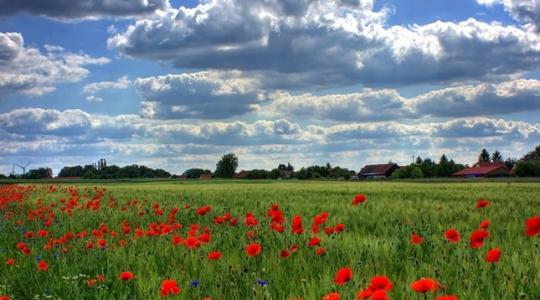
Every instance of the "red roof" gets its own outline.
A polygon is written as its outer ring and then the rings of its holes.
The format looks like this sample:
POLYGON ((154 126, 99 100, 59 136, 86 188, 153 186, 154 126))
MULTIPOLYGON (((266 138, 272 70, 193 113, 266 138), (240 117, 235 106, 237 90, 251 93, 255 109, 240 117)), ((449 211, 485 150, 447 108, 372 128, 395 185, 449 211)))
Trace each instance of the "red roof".
POLYGON ((494 162, 496 163, 477 163, 472 167, 464 169, 453 174, 451 175, 454 176, 484 176, 488 175, 493 172, 501 169, 507 172, 509 172, 504 163, 494 162))

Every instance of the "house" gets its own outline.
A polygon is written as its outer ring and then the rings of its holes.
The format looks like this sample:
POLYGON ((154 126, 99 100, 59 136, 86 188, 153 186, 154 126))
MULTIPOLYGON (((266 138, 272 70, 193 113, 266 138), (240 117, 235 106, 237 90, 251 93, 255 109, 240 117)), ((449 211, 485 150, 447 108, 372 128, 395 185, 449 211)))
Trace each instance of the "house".
POLYGON ((284 179, 288 179, 292 178, 293 172, 294 171, 288 170, 280 170, 280 178, 284 179))
POLYGON ((358 178, 363 179, 369 179, 386 178, 390 176, 395 170, 400 169, 398 165, 394 163, 389 163, 387 164, 383 164, 367 165, 361 169, 359 173, 358 174, 358 178))
POLYGON ((234 174, 233 177, 235 179, 246 179, 247 175, 248 175, 248 171, 242 170, 239 172, 234 174))
POLYGON ((209 174, 201 174, 199 178, 201 180, 208 180, 212 179, 212 175, 211 173, 209 174))
POLYGON ((506 167, 504 163, 500 162, 478 162, 471 167, 461 170, 451 175, 453 177, 462 177, 466 178, 473 177, 491 177, 510 176, 511 174, 510 170, 506 167))

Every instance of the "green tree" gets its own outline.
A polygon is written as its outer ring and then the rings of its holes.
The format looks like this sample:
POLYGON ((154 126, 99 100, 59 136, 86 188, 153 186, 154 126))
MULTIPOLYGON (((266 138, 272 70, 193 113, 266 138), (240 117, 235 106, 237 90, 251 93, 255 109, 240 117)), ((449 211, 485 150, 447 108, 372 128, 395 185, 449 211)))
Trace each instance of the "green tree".
POLYGON ((188 178, 200 178, 201 175, 206 174, 211 174, 211 171, 207 169, 196 168, 192 168, 187 170, 182 174, 184 175, 188 178))
POLYGON ((522 159, 523 160, 540 160, 540 145, 539 145, 532 151, 531 151, 525 155, 522 159))
POLYGON ((492 153, 491 157, 491 161, 494 162, 502 162, 503 160, 503 158, 501 154, 498 150, 496 150, 492 153))
POLYGON ((215 176, 221 178, 232 178, 238 166, 238 160, 237 156, 233 153, 228 153, 230 154, 225 154, 217 164, 216 167, 215 176))
POLYGON ((480 155, 479 153, 478 162, 490 162, 490 155, 488 151, 484 148, 483 150, 482 148, 480 155))

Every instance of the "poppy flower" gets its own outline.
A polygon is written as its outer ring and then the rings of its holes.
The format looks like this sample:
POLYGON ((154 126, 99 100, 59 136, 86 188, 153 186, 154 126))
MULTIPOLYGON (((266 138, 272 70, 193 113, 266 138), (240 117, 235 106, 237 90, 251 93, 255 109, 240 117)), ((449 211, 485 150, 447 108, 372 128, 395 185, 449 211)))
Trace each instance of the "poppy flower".
POLYGON ((491 221, 490 223, 490 220, 486 219, 482 221, 479 226, 480 229, 487 229, 490 225, 491 221))
POLYGON ((48 271, 49 266, 48 266, 47 262, 43 261, 45 260, 40 260, 38 264, 38 268, 40 271, 44 271, 44 272, 48 271))
POLYGON ((104 248, 106 247, 106 240, 104 239, 99 239, 98 242, 98 246, 103 249, 104 248))
POLYGON ((213 251, 208 254, 208 259, 213 260, 218 260, 222 257, 222 253, 219 251, 213 251))
POLYGON ((312 247, 320 245, 321 241, 322 240, 318 237, 315 236, 311 238, 310 239, 308 243, 308 247, 312 247))
POLYGON ((121 272, 119 278, 122 280, 128 281, 126 280, 132 280, 134 278, 134 274, 133 273, 128 271, 123 271, 125 272, 121 272))
POLYGON ((1 297, 0 295, 0 300, 10 300, 10 297, 6 295, 2 295, 1 297))
POLYGON ((366 196, 363 194, 356 194, 352 202, 352 205, 356 206, 357 205, 366 201, 366 196))
POLYGON ((178 286, 176 281, 171 279, 166 279, 168 280, 163 280, 160 293, 161 296, 164 297, 171 295, 177 295, 181 292, 181 288, 179 287, 178 286))
POLYGON ((287 250, 282 250, 280 254, 281 257, 285 258, 289 256, 290 256, 290 252, 287 250))
POLYGON ((372 291, 368 288, 364 290, 360 290, 357 294, 357 295, 356 299, 359 300, 369 299, 371 297, 372 293, 372 291))
POLYGON ((442 296, 438 296, 435 300, 459 300, 457 296, 453 295, 446 295, 442 296))
POLYGON ((374 291, 371 295, 371 300, 390 300, 389 296, 388 296, 386 291, 384 290, 376 290, 378 291, 374 291))
POLYGON ((245 249, 246 254, 251 257, 254 257, 260 254, 262 248, 260 244, 258 243, 250 243, 245 249))
POLYGON ((473 232, 470 237, 470 246, 473 248, 479 248, 483 246, 483 243, 486 238, 490 236, 489 232, 480 229, 473 232))
POLYGON ((382 290, 386 291, 390 291, 393 287, 393 285, 389 278, 383 275, 379 276, 375 276, 371 278, 371 282, 369 287, 367 288, 373 291, 382 290))
POLYGON ((416 292, 420 293, 433 292, 437 290, 439 286, 438 282, 436 280, 429 278, 421 278, 411 284, 411 288, 416 292))
POLYGON ((323 247, 319 247, 315 250, 315 254, 319 256, 324 255, 326 253, 326 249, 323 247))
POLYGON ((457 230, 452 228, 447 230, 444 235, 446 240, 451 243, 455 243, 459 242, 460 238, 460 234, 457 230))
POLYGON ((485 261, 491 263, 497 262, 500 260, 501 252, 500 248, 493 248, 487 252, 485 257, 485 261))
POLYGON ((417 245, 422 243, 423 242, 423 238, 415 233, 412 233, 411 240, 410 238, 410 243, 413 244, 417 245))
POLYGON ((485 199, 479 199, 476 205, 476 208, 483 208, 489 205, 489 201, 485 199))
POLYGON ((105 279, 105 276, 103 275, 96 275, 95 279, 96 278, 98 282, 103 283, 104 283, 105 279))
POLYGON ((293 234, 301 234, 305 231, 304 230, 302 223, 302 217, 298 215, 297 215, 292 218, 292 220, 291 225, 293 234))
POLYGON ((184 240, 184 245, 185 245, 187 249, 195 249, 199 248, 201 243, 200 243, 199 239, 196 238, 192 236, 190 236, 184 240))
POLYGON ((351 280, 353 275, 352 269, 348 267, 345 267, 341 268, 337 271, 335 276, 334 281, 337 285, 342 285, 347 282, 351 280))
POLYGON ((339 300, 341 299, 340 294, 336 292, 332 292, 332 293, 327 294, 322 297, 322 300, 339 300))
POLYGON ((87 280, 87 285, 88 287, 92 287, 96 285, 97 281, 96 279, 91 279, 87 280))
POLYGON ((196 214, 202 216, 209 212, 210 210, 211 212, 212 207, 208 205, 206 206, 204 206, 197 209, 196 214))
POLYGON ((527 236, 532 237, 538 235, 540 232, 540 216, 534 216, 527 219, 526 223, 526 227, 525 231, 527 236))
POLYGON ((10 266, 14 264, 15 262, 16 261, 12 258, 8 258, 6 261, 6 265, 9 265, 10 266))

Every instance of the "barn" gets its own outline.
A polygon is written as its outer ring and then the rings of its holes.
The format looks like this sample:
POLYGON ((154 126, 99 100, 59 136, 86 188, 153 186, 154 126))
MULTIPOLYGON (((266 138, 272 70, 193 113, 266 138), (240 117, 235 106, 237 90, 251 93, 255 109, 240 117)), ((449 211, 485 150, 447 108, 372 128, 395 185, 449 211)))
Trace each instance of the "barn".
POLYGON ((476 177, 495 177, 510 176, 511 174, 510 170, 506 167, 504 163, 500 162, 478 162, 471 167, 461 170, 451 175, 453 177, 461 177, 465 178, 476 177))
POLYGON ((359 173, 358 174, 358 178, 363 179, 371 179, 386 178, 390 176, 395 170, 400 169, 398 165, 394 163, 386 163, 388 164, 383 164, 367 165, 361 169, 359 173))

